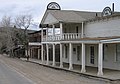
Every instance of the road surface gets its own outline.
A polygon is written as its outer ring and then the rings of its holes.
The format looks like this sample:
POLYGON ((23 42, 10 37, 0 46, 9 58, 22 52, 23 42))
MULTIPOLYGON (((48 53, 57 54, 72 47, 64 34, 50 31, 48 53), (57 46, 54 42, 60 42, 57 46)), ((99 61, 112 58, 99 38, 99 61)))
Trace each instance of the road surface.
POLYGON ((85 77, 83 77, 79 75, 73 74, 65 71, 57 70, 50 68, 42 66, 37 64, 24 61, 20 60, 21 59, 16 59, 7 57, 0 55, 0 84, 109 84, 109 83, 99 80, 90 79, 85 77), (35 83, 31 83, 32 80, 35 83), (21 74, 23 75, 23 77, 20 75, 21 74), (18 74, 19 72, 20 74, 18 74), (8 66, 10 67, 7 67, 8 66))
POLYGON ((0 84, 33 84, 33 82, 27 78, 25 77, 21 74, 13 69, 2 62, 2 60, 0 60, 0 84))

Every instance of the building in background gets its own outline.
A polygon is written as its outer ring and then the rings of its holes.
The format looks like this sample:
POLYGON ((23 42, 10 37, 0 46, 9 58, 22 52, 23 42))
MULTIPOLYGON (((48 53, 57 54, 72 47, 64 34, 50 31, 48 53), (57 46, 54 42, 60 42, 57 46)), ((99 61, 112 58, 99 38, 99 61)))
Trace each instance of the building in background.
MULTIPOLYGON (((29 57, 32 58, 37 59, 41 59, 41 30, 37 31, 35 31, 31 33, 28 33, 29 39, 29 57)), ((45 37, 46 33, 46 30, 43 30, 43 34, 45 37)))

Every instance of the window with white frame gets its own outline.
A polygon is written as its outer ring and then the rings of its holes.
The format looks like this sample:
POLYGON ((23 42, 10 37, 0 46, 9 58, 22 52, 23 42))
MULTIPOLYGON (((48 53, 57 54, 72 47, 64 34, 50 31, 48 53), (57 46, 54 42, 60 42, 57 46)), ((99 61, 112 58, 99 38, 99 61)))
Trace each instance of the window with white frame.
POLYGON ((93 64, 94 64, 94 57, 95 59, 94 54, 95 53, 94 49, 95 51, 94 46, 90 46, 90 63, 93 64))

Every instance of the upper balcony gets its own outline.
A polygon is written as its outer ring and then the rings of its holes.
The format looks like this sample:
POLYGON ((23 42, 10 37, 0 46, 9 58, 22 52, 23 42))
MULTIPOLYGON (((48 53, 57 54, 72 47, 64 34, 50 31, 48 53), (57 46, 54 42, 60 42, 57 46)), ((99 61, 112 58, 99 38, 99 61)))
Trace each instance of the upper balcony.
POLYGON ((63 40, 64 41, 73 40, 77 40, 81 38, 81 33, 64 33, 61 35, 50 35, 43 37, 42 42, 46 42, 59 41, 63 40))
POLYGON ((81 39, 81 37, 82 39, 84 35, 84 31, 83 27, 84 23, 83 22, 81 23, 65 23, 59 22, 61 23, 51 24, 53 25, 49 24, 45 25, 41 25, 41 30, 43 33, 43 29, 46 29, 46 34, 45 36, 42 32, 41 35, 41 41, 44 42, 53 42, 68 41, 76 41, 81 39))

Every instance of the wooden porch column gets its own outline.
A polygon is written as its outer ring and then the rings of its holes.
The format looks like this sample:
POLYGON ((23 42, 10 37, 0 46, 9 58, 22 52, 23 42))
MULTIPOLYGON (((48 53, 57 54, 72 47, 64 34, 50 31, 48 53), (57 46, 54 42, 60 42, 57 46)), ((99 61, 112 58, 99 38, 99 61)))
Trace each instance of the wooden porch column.
POLYGON ((30 48, 30 57, 28 58, 31 58, 32 52, 32 48, 30 48))
POLYGON ((32 48, 32 58, 34 58, 34 48, 32 48))
POLYGON ((43 41, 43 28, 41 28, 41 41, 43 41))
POLYGON ((52 25, 53 29, 53 41, 55 38, 55 25, 52 25))
POLYGON ((42 59, 44 59, 43 56, 44 55, 43 52, 44 54, 43 47, 43 43, 41 46, 41 57, 42 65, 44 60, 42 59))
POLYGON ((46 44, 47 56, 47 63, 45 64, 49 65, 49 46, 50 45, 46 44))
POLYGON ((30 58, 30 47, 28 50, 28 55, 30 58))
POLYGON ((62 39, 63 28, 63 24, 61 22, 60 24, 60 39, 62 39))
POLYGON ((82 26, 81 33, 81 38, 85 37, 84 36, 84 22, 82 22, 82 26))
POLYGON ((85 65, 85 45, 86 44, 82 43, 82 61, 81 59, 82 63, 82 66, 81 73, 85 73, 86 72, 85 65))
POLYGON ((99 47, 98 58, 98 71, 97 75, 99 76, 103 75, 103 43, 99 43, 99 47))
POLYGON ((73 52, 72 53, 73 49, 72 43, 69 43, 69 70, 72 70, 73 68, 72 62, 72 58, 73 52))
POLYGON ((46 41, 48 41, 48 27, 46 30, 46 41))
POLYGON ((33 48, 31 48, 31 59, 33 55, 33 48))
POLYGON ((38 59, 40 59, 40 49, 38 49, 38 59))
POLYGON ((55 44, 53 44, 53 64, 51 65, 55 66, 55 44))
POLYGON ((62 44, 60 42, 60 68, 63 68, 63 63, 62 54, 63 56, 62 48, 62 44))

